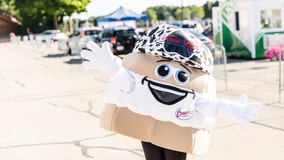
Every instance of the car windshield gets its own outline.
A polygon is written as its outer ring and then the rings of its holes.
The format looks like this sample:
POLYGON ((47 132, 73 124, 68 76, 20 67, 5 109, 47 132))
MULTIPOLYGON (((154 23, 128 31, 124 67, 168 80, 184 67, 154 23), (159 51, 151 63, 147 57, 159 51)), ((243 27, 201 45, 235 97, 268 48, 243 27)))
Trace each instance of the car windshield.
POLYGON ((60 31, 54 30, 47 30, 41 33, 43 35, 48 35, 58 33, 60 33, 60 31))
POLYGON ((117 36, 131 36, 136 34, 135 30, 131 30, 133 29, 129 30, 117 30, 116 33, 117 36))
POLYGON ((42 33, 42 35, 49 35, 53 33, 51 32, 44 32, 46 33, 42 33))
POLYGON ((85 35, 95 35, 99 33, 101 31, 95 30, 86 30, 85 33, 85 35))
POLYGON ((205 36, 201 33, 193 29, 188 29, 187 31, 191 33, 197 37, 203 37, 205 36))

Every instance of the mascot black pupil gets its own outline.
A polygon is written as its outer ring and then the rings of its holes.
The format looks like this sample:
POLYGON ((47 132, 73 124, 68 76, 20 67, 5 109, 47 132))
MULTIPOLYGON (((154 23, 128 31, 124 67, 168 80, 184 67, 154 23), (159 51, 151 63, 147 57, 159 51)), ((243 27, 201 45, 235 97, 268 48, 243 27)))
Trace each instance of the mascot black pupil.
POLYGON ((162 77, 163 78, 167 77, 168 76, 170 72, 170 68, 166 65, 162 65, 158 67, 157 71, 158 75, 162 77))
POLYGON ((187 81, 188 77, 187 73, 183 71, 179 71, 177 74, 177 79, 181 82, 183 83, 187 81))

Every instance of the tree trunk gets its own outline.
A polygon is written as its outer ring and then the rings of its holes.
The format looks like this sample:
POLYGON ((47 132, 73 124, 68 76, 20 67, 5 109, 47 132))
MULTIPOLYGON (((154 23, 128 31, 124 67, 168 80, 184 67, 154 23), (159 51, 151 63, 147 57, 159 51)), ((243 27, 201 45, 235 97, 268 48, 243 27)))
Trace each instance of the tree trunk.
POLYGON ((69 33, 73 33, 73 23, 71 17, 69 17, 68 24, 68 31, 69 33))
POLYGON ((53 17, 53 21, 54 27, 55 29, 59 29, 58 20, 57 21, 57 17, 54 13, 53 17))

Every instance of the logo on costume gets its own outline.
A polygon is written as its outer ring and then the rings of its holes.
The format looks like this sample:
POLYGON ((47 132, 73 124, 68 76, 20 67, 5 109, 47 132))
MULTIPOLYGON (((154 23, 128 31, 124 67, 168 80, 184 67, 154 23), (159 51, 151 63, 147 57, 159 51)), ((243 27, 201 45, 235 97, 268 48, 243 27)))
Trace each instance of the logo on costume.
POLYGON ((191 118, 192 118, 192 117, 194 113, 192 110, 186 107, 182 107, 178 109, 177 110, 175 113, 176 118, 180 119, 181 120, 187 120, 191 118))
POLYGON ((162 34, 161 36, 157 37, 157 40, 155 41, 159 42, 163 42, 167 39, 168 35, 169 34, 162 34))

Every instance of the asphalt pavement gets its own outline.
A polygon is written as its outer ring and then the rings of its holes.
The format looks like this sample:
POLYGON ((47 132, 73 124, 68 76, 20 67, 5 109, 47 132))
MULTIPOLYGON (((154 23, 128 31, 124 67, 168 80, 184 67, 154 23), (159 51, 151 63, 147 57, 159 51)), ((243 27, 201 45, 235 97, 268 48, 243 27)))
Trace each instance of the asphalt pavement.
MULTIPOLYGON (((49 46, 42 44, 21 43, 17 44, 5 43, 0 43, 0 146, 0 159, 7 160, 109 160, 145 160, 140 142, 137 140, 104 130, 99 127, 100 114, 104 105, 103 97, 108 77, 104 73, 83 69, 81 65, 82 60, 79 55, 69 56, 57 50, 57 42, 49 46)), ((229 60, 226 66, 227 74, 227 87, 224 79, 224 65, 215 65, 215 72, 217 83, 217 94, 218 98, 238 99, 241 94, 247 94, 250 102, 260 102, 262 106, 256 119, 249 124, 239 124, 227 119, 218 119, 216 127, 212 133, 210 149, 206 155, 200 156, 188 155, 188 160, 279 160, 284 158, 284 92, 282 93, 281 102, 279 102, 279 62, 265 59, 257 60, 229 60)))

